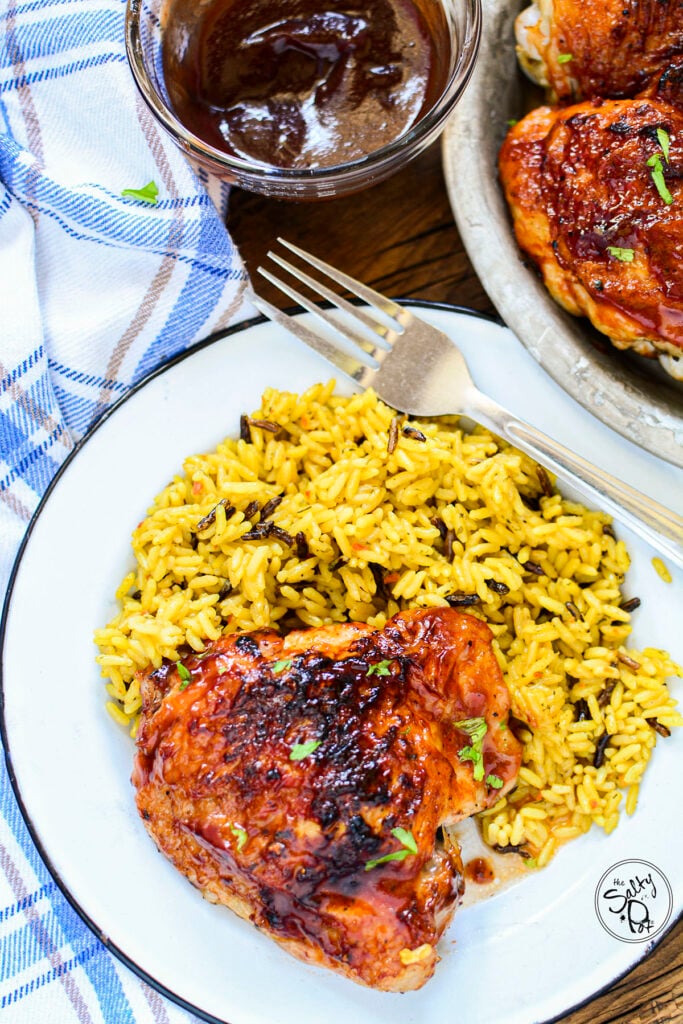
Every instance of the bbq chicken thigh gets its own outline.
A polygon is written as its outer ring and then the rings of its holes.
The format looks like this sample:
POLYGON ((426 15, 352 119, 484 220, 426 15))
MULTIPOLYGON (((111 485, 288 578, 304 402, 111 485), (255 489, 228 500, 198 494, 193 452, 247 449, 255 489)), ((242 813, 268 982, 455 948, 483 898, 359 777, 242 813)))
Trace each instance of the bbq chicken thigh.
POLYGON ((617 98, 631 96, 641 91, 653 76, 658 76, 677 54, 683 54, 683 3, 679 0, 535 0, 517 18, 515 29, 519 63, 531 79, 549 90, 549 102, 561 102, 600 97, 617 98))
MULTIPOLYGON (((540 107, 512 127, 499 154, 499 171, 520 248, 535 261, 552 296, 570 313, 584 315, 620 349, 630 348, 644 356, 658 356, 664 368, 675 377, 681 376, 683 335, 683 111, 660 98, 663 86, 651 97, 587 102, 564 108, 540 107)), ((676 77, 668 79, 669 90, 676 88, 676 77)))
POLYGON ((384 991, 417 989, 431 976, 438 958, 435 946, 453 914, 463 887, 459 850, 441 829, 492 804, 514 784, 520 761, 520 746, 506 723, 509 709, 508 693, 492 650, 490 629, 475 617, 447 608, 399 613, 380 630, 356 623, 293 632, 283 637, 271 630, 222 638, 205 653, 162 668, 142 678, 143 711, 133 778, 140 815, 158 847, 210 901, 227 905, 305 961, 330 968, 355 981, 384 991))

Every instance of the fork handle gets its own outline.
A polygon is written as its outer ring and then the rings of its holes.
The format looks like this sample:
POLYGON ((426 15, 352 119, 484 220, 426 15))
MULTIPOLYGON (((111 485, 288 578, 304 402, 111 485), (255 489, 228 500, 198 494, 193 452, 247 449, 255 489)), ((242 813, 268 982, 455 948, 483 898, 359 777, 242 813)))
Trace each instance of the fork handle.
POLYGON ((683 566, 683 518, 679 515, 606 472, 552 439, 536 428, 518 418, 488 397, 477 391, 472 397, 472 417, 498 434, 573 485, 586 496, 679 566, 683 566))

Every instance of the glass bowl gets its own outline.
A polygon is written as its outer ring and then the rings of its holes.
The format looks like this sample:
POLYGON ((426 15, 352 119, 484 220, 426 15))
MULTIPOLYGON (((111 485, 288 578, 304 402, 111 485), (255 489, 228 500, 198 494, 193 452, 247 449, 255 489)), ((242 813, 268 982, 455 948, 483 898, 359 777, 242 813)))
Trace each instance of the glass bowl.
POLYGON ((126 49, 134 79, 152 114, 186 155, 205 182, 234 184, 246 190, 282 199, 307 200, 330 198, 358 191, 384 179, 401 168, 437 138, 466 86, 474 66, 481 32, 481 0, 431 0, 440 6, 451 35, 450 65, 444 88, 436 101, 408 130, 391 142, 355 160, 332 166, 304 168, 285 168, 230 155, 212 146, 194 134, 180 121, 171 104, 164 80, 162 56, 162 41, 169 0, 128 0, 126 18, 126 49))

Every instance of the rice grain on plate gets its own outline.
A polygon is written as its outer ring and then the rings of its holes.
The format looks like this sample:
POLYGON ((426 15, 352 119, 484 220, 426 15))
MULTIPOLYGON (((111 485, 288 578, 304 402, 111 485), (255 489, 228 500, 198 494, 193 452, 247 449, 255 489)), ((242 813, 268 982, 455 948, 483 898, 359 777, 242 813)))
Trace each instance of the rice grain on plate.
POLYGON ((479 427, 468 433, 452 418, 406 422, 369 391, 348 398, 333 395, 334 381, 299 395, 267 389, 260 409, 242 421, 239 439, 225 439, 214 452, 188 457, 180 474, 163 490, 132 536, 136 565, 117 590, 121 613, 95 636, 114 718, 134 729, 140 700, 136 671, 179 659, 188 648, 198 652, 223 633, 357 620, 380 626, 401 608, 455 605, 485 619, 493 630, 495 650, 510 689, 515 729, 525 749, 517 788, 481 817, 485 840, 499 849, 518 848, 531 865, 544 866, 560 844, 597 824, 609 832, 617 825, 621 808, 634 812, 639 784, 657 739, 682 723, 666 681, 681 671, 661 650, 628 648, 631 616, 619 591, 630 562, 623 543, 615 539, 608 516, 561 498, 539 465, 479 427))

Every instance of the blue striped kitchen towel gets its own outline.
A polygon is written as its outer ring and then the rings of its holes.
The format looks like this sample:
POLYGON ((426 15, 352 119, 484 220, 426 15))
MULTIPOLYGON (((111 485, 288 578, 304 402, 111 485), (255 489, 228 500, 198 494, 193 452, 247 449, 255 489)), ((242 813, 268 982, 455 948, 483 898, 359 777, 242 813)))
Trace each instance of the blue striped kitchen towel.
MULTIPOLYGON (((124 45, 125 0, 0 0, 0 598, 4 593, 13 558, 39 498, 75 442, 109 406, 150 370, 192 343, 253 313, 246 300, 246 275, 219 214, 180 153, 159 132, 137 94, 127 64, 124 45), (139 189, 154 180, 159 199, 153 206, 121 194, 127 188, 139 189)), ((0 783, 0 1021, 21 1024, 188 1022, 190 1015, 163 999, 112 957, 74 913, 46 871, 26 831, 2 762, 0 783)))

